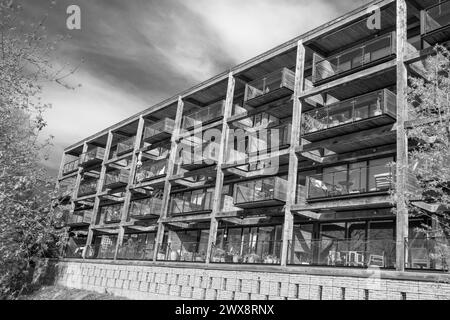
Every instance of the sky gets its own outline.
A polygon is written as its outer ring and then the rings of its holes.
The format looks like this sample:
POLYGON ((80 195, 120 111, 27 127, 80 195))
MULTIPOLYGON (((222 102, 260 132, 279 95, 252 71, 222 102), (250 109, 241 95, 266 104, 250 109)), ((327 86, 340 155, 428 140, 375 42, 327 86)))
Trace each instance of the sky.
POLYGON ((48 124, 42 136, 54 135, 53 148, 49 160, 45 163, 51 174, 56 175, 64 148, 186 89, 316 27, 368 2, 361 0, 185 0, 59 0, 49 9, 50 0, 22 0, 28 19, 37 19, 48 13, 46 23, 48 36, 67 35, 71 38, 58 44, 52 60, 56 66, 70 65, 77 68, 76 72, 65 80, 76 89, 68 89, 55 83, 44 84, 43 99, 53 105, 44 115, 48 124), (81 8, 81 30, 70 30, 66 28, 67 7, 74 4, 81 8))

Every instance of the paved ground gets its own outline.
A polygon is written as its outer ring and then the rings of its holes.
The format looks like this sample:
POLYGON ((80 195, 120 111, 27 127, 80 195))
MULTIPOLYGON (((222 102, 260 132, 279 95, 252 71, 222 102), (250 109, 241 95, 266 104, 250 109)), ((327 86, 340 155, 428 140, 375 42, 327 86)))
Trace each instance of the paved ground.
POLYGON ((43 287, 37 291, 29 295, 23 297, 20 299, 27 300, 127 300, 124 298, 115 296, 108 294, 102 294, 95 292, 68 288, 60 286, 49 286, 47 287, 43 287))

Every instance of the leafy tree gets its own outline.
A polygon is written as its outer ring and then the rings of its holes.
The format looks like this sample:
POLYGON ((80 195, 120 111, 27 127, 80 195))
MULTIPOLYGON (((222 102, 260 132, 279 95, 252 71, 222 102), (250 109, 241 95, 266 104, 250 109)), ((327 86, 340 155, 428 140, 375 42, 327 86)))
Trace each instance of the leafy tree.
POLYGON ((51 252, 57 247, 63 238, 64 230, 58 231, 53 228, 53 219, 51 205, 53 184, 40 163, 46 160, 51 143, 51 137, 45 139, 40 136, 41 131, 46 125, 43 115, 49 105, 41 102, 42 84, 47 81, 60 81, 59 74, 51 63, 50 55, 56 44, 62 37, 52 41, 48 39, 44 23, 46 16, 34 23, 27 24, 23 8, 16 1, 0 0, 0 298, 16 297, 29 287, 29 271, 35 264, 38 259, 50 256, 51 252))
MULTIPOLYGON (((433 49, 433 53, 422 64, 422 77, 409 77, 408 102, 409 123, 407 129, 407 134, 410 148, 409 155, 409 186, 405 196, 408 210, 410 216, 427 216, 435 220, 434 226, 423 225, 415 231, 422 233, 424 238, 433 239, 433 245, 435 254, 440 256, 445 255, 450 263, 450 252, 448 248, 447 236, 450 231, 449 219, 450 207, 450 52, 444 47, 438 45, 433 49)), ((393 195, 394 204, 398 198, 394 190, 393 195)))

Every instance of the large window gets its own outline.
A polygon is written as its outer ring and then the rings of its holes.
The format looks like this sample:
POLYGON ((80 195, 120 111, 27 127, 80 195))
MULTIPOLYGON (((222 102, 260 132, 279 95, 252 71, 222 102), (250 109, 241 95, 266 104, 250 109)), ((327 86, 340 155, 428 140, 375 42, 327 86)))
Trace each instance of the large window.
POLYGON ((321 174, 314 174, 307 177, 308 190, 307 199, 334 197, 372 192, 387 191, 391 188, 393 175, 389 163, 393 161, 393 157, 372 160, 324 168, 321 174))
POLYGON ((317 224, 318 230, 317 236, 313 231, 313 223, 295 225, 293 237, 289 247, 290 252, 289 263, 294 264, 325 265, 329 266, 362 267, 373 266, 391 268, 395 266, 395 246, 394 227, 395 225, 393 220, 382 220, 378 221, 362 221, 330 222, 317 224))

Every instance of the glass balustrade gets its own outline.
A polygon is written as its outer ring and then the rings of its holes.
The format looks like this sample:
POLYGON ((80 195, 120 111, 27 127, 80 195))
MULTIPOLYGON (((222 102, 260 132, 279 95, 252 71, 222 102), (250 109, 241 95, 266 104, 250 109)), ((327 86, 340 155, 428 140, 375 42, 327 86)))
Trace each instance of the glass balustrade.
POLYGON ((135 137, 131 137, 131 138, 126 139, 117 143, 117 147, 116 152, 117 156, 119 156, 130 152, 133 151, 134 147, 135 137))
POLYGON ((423 33, 429 33, 442 28, 450 25, 450 1, 445 1, 430 7, 425 10, 422 19, 422 23, 423 33))
POLYGON ((295 73, 287 68, 283 68, 258 79, 246 84, 244 101, 247 105, 255 107, 281 98, 293 93, 295 78, 295 73))
POLYGON ((204 125, 213 121, 218 120, 223 117, 224 108, 225 100, 220 101, 210 105, 202 108, 199 110, 183 116, 183 121, 182 128, 186 130, 190 130, 197 126, 204 125))
POLYGON ((80 158, 81 159, 80 164, 82 166, 94 165, 95 164, 103 162, 105 149, 100 147, 96 147, 82 154, 80 158))
POLYGON ((393 178, 392 169, 385 165, 380 166, 365 166, 343 170, 330 171, 326 173, 308 176, 307 178, 307 199, 326 198, 362 194, 373 192, 388 191, 392 188, 393 184, 392 180, 393 178))
POLYGON ((104 223, 112 223, 119 222, 121 221, 122 211, 122 203, 121 203, 113 205, 100 207, 100 213, 104 218, 104 223))
POLYGON ((275 205, 284 203, 286 201, 287 193, 287 180, 277 177, 270 177, 266 178, 241 182, 234 184, 234 203, 236 207, 250 207, 252 204, 257 205, 262 202, 266 202, 266 204, 271 204, 275 205))
POLYGON ((177 215, 190 214, 199 212, 210 211, 212 210, 212 196, 215 189, 211 188, 207 190, 202 189, 198 190, 190 191, 182 193, 175 193, 171 195, 170 204, 170 213, 173 215, 177 215))
POLYGON ((393 32, 375 38, 361 45, 344 51, 329 57, 322 57, 314 52, 313 59, 313 79, 314 84, 324 80, 328 80, 342 74, 359 69, 365 66, 370 65, 375 62, 389 58, 395 54, 395 33, 393 32))
POLYGON ((161 212, 162 204, 162 194, 156 196, 148 198, 136 200, 133 200, 130 205, 129 214, 131 217, 136 219, 141 218, 159 216, 161 212))
POLYGON ((158 122, 152 124, 146 125, 144 129, 143 140, 149 143, 154 143, 165 140, 170 138, 174 130, 174 119, 166 118, 158 122))
POLYGON ((78 195, 79 197, 84 196, 95 194, 97 191, 97 186, 98 180, 96 179, 83 179, 80 184, 79 186, 78 195))
POLYGON ((79 163, 79 159, 75 159, 75 160, 65 163, 63 167, 63 175, 66 175, 74 172, 78 170, 79 163))
POLYGON ((325 237, 318 240, 314 239, 290 241, 288 245, 288 264, 299 265, 314 265, 344 267, 368 267, 391 268, 395 268, 396 244, 394 239, 376 239, 370 240, 364 239, 346 239, 325 237))
POLYGON ((254 264, 280 264, 282 241, 249 241, 243 242, 231 242, 225 241, 220 248, 215 246, 212 249, 211 258, 211 262, 218 263, 254 264))
MULTIPOLYGON (((373 122, 373 126, 382 125, 388 122, 394 122, 396 118, 396 95, 387 89, 381 90, 336 103, 317 109, 312 110, 303 114, 302 121, 302 133, 306 139, 310 136, 313 138, 320 135, 312 133, 323 132, 321 131, 339 127, 347 124, 351 124, 360 121, 385 115, 389 117, 385 121, 373 122)), ((368 124, 363 128, 355 127, 353 131, 370 128, 372 124, 368 124)), ((349 133, 351 128, 343 131, 343 133, 349 133)))
POLYGON ((105 180, 105 187, 110 188, 115 188, 123 186, 127 184, 128 182, 129 172, 130 171, 122 169, 124 170, 116 170, 106 173, 105 180))

